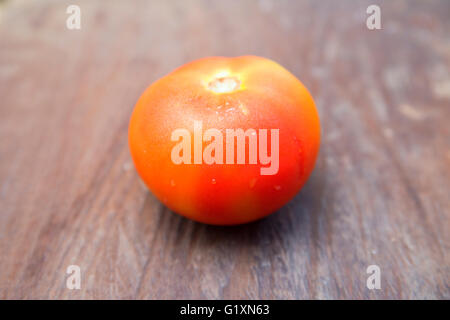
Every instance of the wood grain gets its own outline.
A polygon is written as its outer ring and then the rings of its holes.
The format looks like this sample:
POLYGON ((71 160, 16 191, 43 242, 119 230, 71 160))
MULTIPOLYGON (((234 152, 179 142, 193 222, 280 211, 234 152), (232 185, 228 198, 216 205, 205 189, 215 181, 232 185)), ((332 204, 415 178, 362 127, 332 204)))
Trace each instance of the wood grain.
POLYGON ((450 2, 444 1, 121 1, 10 1, 0 1, 0 299, 165 299, 169 298, 230 299, 450 299, 449 229, 450 134, 448 122, 450 115, 450 2), (127 144, 127 127, 130 113, 141 92, 153 81, 189 60, 212 55, 234 56, 252 53, 276 60, 297 75, 313 93, 321 118, 323 139, 315 172, 298 196, 278 212, 262 221, 237 227, 214 227, 191 222, 170 212, 143 186, 132 165, 127 144), (365 25, 367 5, 377 3, 382 9, 382 30, 369 31, 365 25), (82 8, 82 30, 66 29, 66 7, 75 2, 82 8), (66 289, 66 267, 79 264, 82 271, 82 290, 66 289), (366 268, 373 264, 381 266, 381 290, 368 290, 366 268))

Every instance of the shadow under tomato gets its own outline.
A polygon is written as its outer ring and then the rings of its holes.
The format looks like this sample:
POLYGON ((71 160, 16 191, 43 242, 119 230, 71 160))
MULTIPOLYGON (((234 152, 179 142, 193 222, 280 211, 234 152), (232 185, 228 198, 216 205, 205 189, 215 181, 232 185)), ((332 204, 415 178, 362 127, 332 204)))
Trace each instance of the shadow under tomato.
POLYGON ((320 168, 316 168, 303 188, 292 200, 280 209, 272 214, 260 220, 246 224, 234 226, 221 226, 207 225, 195 222, 182 218, 180 228, 184 229, 187 225, 192 224, 193 229, 192 234, 197 234, 197 241, 195 241, 197 249, 206 248, 211 248, 211 246, 219 246, 224 249, 231 251, 245 247, 258 248, 281 246, 286 251, 290 245, 295 245, 297 242, 308 241, 304 238, 311 236, 311 231, 322 213, 324 200, 323 193, 325 182, 323 172, 320 168))

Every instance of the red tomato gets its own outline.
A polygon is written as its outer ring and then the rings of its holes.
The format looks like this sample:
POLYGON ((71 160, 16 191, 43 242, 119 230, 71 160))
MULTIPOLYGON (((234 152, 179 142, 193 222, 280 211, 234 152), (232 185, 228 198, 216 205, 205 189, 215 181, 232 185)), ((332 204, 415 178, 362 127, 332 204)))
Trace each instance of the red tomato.
POLYGON ((277 210, 294 197, 305 183, 314 166, 320 143, 320 127, 318 115, 311 95, 298 79, 277 63, 254 55, 233 58, 211 57, 191 62, 177 69, 148 87, 138 101, 132 115, 129 127, 129 143, 132 157, 138 173, 149 188, 162 202, 175 212, 194 220, 208 224, 229 225, 241 224, 259 219, 277 210))

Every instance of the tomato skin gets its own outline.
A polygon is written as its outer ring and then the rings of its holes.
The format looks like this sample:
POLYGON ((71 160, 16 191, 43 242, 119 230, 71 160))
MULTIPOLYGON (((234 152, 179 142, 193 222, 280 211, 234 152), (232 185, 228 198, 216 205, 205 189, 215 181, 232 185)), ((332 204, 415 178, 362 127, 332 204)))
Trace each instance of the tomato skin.
MULTIPOLYGON (((311 95, 298 79, 278 64, 270 60, 253 55, 233 58, 219 57, 208 57, 188 63, 150 85, 139 99, 132 114, 129 127, 129 144, 132 157, 138 173, 152 192, 173 211, 193 220, 209 224, 222 225, 235 225, 257 220, 279 209, 297 194, 306 181, 314 167, 320 144, 320 129, 319 118, 311 95), (261 175, 261 164, 207 164, 175 164, 170 157, 175 143, 171 138, 173 131, 179 128, 186 128, 194 137, 193 126, 195 121, 202 121, 203 133, 210 128, 217 128, 223 133, 225 149, 225 129, 279 129, 279 169, 275 175, 261 175), (239 87, 231 92, 211 92, 211 82, 224 75, 239 80, 239 87)), ((192 150, 191 159, 195 158, 192 150)), ((203 148, 208 144, 204 141, 203 148)))

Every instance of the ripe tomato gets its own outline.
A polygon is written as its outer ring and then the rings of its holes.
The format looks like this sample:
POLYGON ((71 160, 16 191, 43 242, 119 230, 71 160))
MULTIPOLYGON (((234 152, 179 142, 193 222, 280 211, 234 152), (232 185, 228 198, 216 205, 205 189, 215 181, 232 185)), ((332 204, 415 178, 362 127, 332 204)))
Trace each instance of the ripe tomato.
POLYGON ((277 63, 264 58, 253 56, 243 56, 234 58, 216 57, 205 58, 188 63, 150 85, 138 100, 130 121, 129 130, 129 142, 132 158, 139 174, 151 191, 169 208, 186 217, 204 223, 222 225, 235 225, 259 219, 280 208, 300 190, 313 169, 320 143, 320 128, 318 115, 311 95, 298 79, 277 63))

